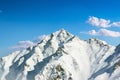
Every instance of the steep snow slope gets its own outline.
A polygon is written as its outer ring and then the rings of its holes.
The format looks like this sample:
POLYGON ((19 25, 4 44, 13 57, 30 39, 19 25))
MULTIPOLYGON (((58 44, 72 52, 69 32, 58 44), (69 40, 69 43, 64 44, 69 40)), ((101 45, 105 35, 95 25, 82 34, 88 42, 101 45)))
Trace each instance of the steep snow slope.
POLYGON ((107 64, 105 67, 100 70, 102 73, 97 76, 96 76, 95 80, 120 80, 120 45, 118 45, 115 50, 113 54, 111 54, 108 58, 107 57, 105 61, 107 64), (102 71, 102 70, 103 70, 104 71, 102 71))
POLYGON ((5 57, 0 58, 0 80, 116 80, 120 80, 119 78, 120 72, 119 68, 120 64, 120 46, 118 46, 115 50, 115 47, 107 44, 106 42, 96 39, 90 39, 86 41, 79 39, 77 36, 73 35, 66 31, 62 29, 45 37, 45 39, 35 46, 27 48, 27 49, 22 51, 18 51, 14 52, 9 55, 5 57))

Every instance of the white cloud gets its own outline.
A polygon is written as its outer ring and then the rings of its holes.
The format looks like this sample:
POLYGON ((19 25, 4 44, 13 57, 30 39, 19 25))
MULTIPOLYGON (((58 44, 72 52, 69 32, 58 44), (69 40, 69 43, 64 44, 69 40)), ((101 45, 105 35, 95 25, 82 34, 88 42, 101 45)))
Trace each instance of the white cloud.
POLYGON ((113 26, 120 27, 120 22, 114 22, 110 25, 113 26))
POLYGON ((37 44, 38 43, 46 37, 46 35, 40 35, 42 36, 38 36, 38 38, 33 41, 33 42, 37 44))
POLYGON ((40 36, 36 39, 33 41, 27 40, 23 41, 19 41, 15 46, 10 47, 10 49, 15 50, 22 50, 28 48, 28 47, 37 45, 40 41, 44 39, 46 35, 42 35, 40 36))
POLYGON ((105 29, 101 29, 98 31, 92 30, 88 32, 90 35, 100 36, 104 36, 115 37, 120 37, 120 32, 113 31, 105 29))
POLYGON ((92 16, 90 16, 87 22, 93 26, 105 28, 110 27, 110 20, 106 20, 101 18, 100 19, 96 17, 92 16))
POLYGON ((36 44, 32 42, 33 41, 27 40, 25 41, 19 41, 17 44, 17 45, 11 47, 11 49, 20 50, 25 49, 31 46, 34 46, 36 44))
POLYGON ((87 21, 87 23, 92 24, 90 25, 103 28, 114 27, 120 27, 120 21, 116 22, 112 22, 112 24, 110 20, 102 19, 104 18, 99 18, 92 16, 91 15, 87 21))

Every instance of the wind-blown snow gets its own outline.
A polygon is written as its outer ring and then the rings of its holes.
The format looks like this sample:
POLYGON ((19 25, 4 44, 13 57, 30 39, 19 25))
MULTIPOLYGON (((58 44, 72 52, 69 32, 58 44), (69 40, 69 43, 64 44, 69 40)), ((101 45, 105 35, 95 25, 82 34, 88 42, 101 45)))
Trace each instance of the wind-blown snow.
POLYGON ((82 40, 76 36, 71 34, 63 29, 45 37, 42 41, 35 46, 33 46, 21 51, 16 51, 5 57, 0 58, 0 80, 120 80, 120 46, 115 47, 110 45, 103 41, 98 39, 93 39, 93 38, 86 41, 82 40))

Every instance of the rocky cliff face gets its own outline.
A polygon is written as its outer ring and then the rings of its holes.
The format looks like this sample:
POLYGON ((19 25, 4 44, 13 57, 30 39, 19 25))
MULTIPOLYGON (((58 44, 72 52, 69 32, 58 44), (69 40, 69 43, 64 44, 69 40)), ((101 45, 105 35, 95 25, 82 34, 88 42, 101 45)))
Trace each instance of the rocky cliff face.
POLYGON ((35 46, 27 48, 27 49, 21 51, 17 51, 12 53, 5 57, 0 58, 0 80, 120 80, 120 54, 120 46, 115 47, 110 45, 103 41, 96 39, 90 39, 86 41, 82 40, 78 37, 74 35, 73 35, 66 31, 62 29, 45 37, 45 39, 35 46))

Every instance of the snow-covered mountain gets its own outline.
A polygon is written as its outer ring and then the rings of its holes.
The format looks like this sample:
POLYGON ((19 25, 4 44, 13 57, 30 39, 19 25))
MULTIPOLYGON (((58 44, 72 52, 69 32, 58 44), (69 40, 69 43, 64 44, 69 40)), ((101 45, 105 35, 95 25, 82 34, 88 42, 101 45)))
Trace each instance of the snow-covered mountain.
POLYGON ((78 37, 74 35, 71 34, 63 29, 45 37, 40 43, 35 46, 33 46, 21 51, 17 51, 12 53, 5 57, 0 58, 0 80, 120 80, 120 45, 119 45, 116 47, 112 46, 101 40, 97 39, 90 39, 86 41, 82 40, 78 37))

